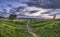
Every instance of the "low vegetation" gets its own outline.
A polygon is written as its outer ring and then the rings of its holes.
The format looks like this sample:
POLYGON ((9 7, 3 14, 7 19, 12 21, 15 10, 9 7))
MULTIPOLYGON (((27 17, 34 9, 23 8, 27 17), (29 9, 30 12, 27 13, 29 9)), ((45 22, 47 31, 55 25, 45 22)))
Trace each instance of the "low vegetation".
MULTIPOLYGON (((36 20, 35 20, 31 22, 30 23, 29 25, 33 31, 34 32, 40 37, 60 37, 60 20, 59 19, 57 20, 38 20, 40 21, 36 20)), ((28 33, 26 25, 27 22, 25 21, 20 20, 22 21, 14 21, 4 20, 0 20, 0 37, 32 37, 32 35, 28 33)))

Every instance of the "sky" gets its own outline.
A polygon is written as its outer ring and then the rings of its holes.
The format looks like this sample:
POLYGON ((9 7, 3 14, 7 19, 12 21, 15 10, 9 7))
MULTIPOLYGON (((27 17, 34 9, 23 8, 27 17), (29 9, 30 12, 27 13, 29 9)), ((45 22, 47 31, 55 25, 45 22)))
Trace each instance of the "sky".
MULTIPOLYGON (((7 8, 8 10, 8 6, 6 5, 10 4, 14 6, 15 7, 21 6, 25 6, 25 4, 19 3, 17 2, 19 1, 13 0, 0 0, 0 9, 7 8)), ((23 2, 25 0, 20 0, 20 2, 23 2)))
MULTIPOLYGON (((27 4, 20 3, 23 2, 27 2, 27 0, 19 0, 21 1, 17 0, 19 1, 15 0, 0 0, 0 11, 2 11, 3 12, 2 8, 3 9, 6 9, 9 14, 9 9, 10 11, 11 7, 8 7, 8 4, 12 5, 14 8, 22 6, 20 7, 27 7, 27 4)), ((8 17, 10 15, 6 14, 3 14, 0 12, 0 16, 8 17)))
MULTIPOLYGON (((51 10, 54 10, 52 9, 46 9, 34 7, 30 7, 24 2, 28 2, 30 0, 17 0, 19 1, 15 0, 0 0, 0 11, 2 11, 2 9, 7 9, 7 11, 8 13, 11 8, 7 6, 9 5, 7 4, 11 4, 14 8, 22 6, 23 7, 27 7, 23 10, 27 11, 27 12, 23 14, 27 16, 23 16, 25 17, 32 16, 37 17, 41 16, 39 17, 48 18, 52 18, 54 16, 48 16, 48 14, 41 15, 41 13, 47 12, 51 10), (34 10, 39 10, 39 11, 35 13, 29 14, 30 13, 28 12, 34 10), (22 3, 23 2, 25 3, 22 3)), ((50 13, 58 13, 56 12, 60 13, 60 9, 58 9, 52 12, 50 13)), ((8 14, 2 14, 0 13, 1 16, 8 17, 10 15, 8 14)), ((58 19, 60 16, 60 15, 57 15, 58 19)), ((17 17, 20 17, 20 13, 19 16, 17 17)))

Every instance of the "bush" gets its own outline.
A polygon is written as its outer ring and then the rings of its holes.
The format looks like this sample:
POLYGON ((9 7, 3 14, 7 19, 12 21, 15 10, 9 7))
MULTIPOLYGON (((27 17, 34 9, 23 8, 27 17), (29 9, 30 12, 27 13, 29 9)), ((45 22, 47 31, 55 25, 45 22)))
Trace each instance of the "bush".
POLYGON ((10 20, 12 20, 16 19, 17 15, 15 15, 11 14, 9 17, 10 20))

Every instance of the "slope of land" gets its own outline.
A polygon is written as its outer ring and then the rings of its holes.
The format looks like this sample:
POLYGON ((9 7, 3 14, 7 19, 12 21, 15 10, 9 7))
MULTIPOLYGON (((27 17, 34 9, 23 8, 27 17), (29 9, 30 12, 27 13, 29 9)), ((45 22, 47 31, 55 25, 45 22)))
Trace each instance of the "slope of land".
MULTIPOLYGON (((31 21, 29 25, 29 26, 32 30, 32 32, 33 32, 39 36, 40 37, 60 37, 60 20, 33 20, 35 21, 31 21)), ((0 20, 0 37, 33 37, 28 31, 26 23, 27 23, 25 20, 15 21, 4 20, 0 20)))

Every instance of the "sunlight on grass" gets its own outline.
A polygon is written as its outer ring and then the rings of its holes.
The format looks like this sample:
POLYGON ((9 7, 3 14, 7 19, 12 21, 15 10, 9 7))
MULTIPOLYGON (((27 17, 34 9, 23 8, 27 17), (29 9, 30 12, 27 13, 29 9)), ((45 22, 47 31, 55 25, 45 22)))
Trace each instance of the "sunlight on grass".
MULTIPOLYGON (((0 20, 0 37, 31 37, 33 36, 29 34, 26 27, 26 21, 21 21, 23 20, 19 21, 14 21, 4 20, 0 20)), ((35 32, 37 34, 42 37, 60 37, 60 20, 38 20, 40 21, 36 20, 35 21, 31 21, 30 25, 28 25, 32 28, 33 32, 35 32)))

